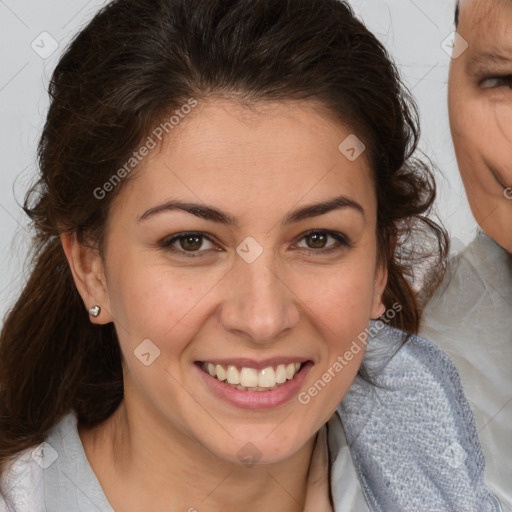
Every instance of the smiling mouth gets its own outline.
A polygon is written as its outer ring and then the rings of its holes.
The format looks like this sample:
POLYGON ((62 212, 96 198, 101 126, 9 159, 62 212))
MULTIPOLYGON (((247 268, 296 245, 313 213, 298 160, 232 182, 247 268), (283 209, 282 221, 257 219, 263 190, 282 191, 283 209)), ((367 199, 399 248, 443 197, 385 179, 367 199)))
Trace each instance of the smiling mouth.
POLYGON ((254 368, 246 367, 237 367, 232 365, 226 366, 204 362, 199 363, 201 369, 212 377, 236 389, 246 391, 271 391, 278 388, 294 378, 300 371, 304 365, 300 362, 285 364, 280 364, 274 367, 270 366, 259 370, 254 368))

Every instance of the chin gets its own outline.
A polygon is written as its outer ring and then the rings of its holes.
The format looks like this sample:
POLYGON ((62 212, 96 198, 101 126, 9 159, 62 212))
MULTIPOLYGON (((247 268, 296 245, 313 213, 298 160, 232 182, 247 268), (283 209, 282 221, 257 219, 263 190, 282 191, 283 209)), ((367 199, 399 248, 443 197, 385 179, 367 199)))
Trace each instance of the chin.
POLYGON ((247 436, 238 436, 238 439, 233 439, 229 445, 220 443, 215 449, 211 450, 218 458, 222 459, 231 464, 244 464, 248 465, 261 464, 269 464, 278 463, 288 459, 303 447, 307 440, 300 437, 292 437, 284 432, 279 436, 273 438, 273 434, 266 434, 262 435, 260 430, 260 433, 253 436, 248 433, 247 436), (218 450, 219 445, 224 449, 218 450))

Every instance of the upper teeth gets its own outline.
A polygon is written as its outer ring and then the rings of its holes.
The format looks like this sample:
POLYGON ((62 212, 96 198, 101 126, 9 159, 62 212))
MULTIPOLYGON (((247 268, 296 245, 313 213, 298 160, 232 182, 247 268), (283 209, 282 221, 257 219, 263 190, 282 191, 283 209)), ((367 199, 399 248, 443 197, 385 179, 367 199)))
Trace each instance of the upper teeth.
POLYGON ((277 384, 281 384, 293 378, 300 368, 301 363, 280 364, 275 368, 269 367, 259 370, 247 367, 243 367, 239 370, 236 366, 230 365, 227 368, 221 365, 215 365, 211 363, 204 363, 203 368, 212 376, 221 381, 225 381, 232 385, 243 388, 262 388, 266 389, 276 387, 277 384))

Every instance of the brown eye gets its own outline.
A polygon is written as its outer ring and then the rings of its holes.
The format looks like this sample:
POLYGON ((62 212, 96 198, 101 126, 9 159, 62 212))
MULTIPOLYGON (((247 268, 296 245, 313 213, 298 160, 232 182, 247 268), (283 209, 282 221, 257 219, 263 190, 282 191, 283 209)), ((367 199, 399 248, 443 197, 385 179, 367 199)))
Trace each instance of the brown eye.
POLYGON ((159 245, 162 249, 187 257, 204 256, 204 253, 207 253, 214 249, 214 244, 206 234, 202 233, 181 233, 165 239, 160 242, 159 245), (206 243, 207 247, 203 247, 206 243))
POLYGON ((340 233, 328 231, 312 231, 303 235, 299 242, 297 245, 298 248, 303 249, 307 251, 319 253, 327 253, 333 251, 340 250, 352 246, 346 236, 340 233), (306 244, 306 247, 299 245, 303 240, 306 244), (329 243, 329 239, 334 240, 334 243, 329 243))
POLYGON ((203 241, 202 236, 193 235, 179 238, 181 248, 187 251, 195 251, 201 248, 203 241))
POLYGON ((309 235, 304 239, 308 240, 308 244, 310 248, 319 249, 321 249, 325 247, 327 242, 328 237, 326 234, 322 233, 315 233, 310 235, 309 235))

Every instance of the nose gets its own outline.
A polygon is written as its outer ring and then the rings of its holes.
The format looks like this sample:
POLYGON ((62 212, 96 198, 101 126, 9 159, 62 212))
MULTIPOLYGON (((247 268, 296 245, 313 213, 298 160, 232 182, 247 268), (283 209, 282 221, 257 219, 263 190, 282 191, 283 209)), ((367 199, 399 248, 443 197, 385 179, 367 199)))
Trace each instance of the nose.
POLYGON ((218 310, 219 320, 223 328, 230 333, 246 338, 253 343, 264 344, 272 343, 281 336, 283 332, 290 330, 299 322, 300 314, 297 297, 286 283, 284 274, 280 267, 272 264, 271 258, 266 258, 262 255, 255 261, 249 264, 241 259, 237 261, 233 270, 229 272, 226 287, 229 296, 223 301, 218 310))

